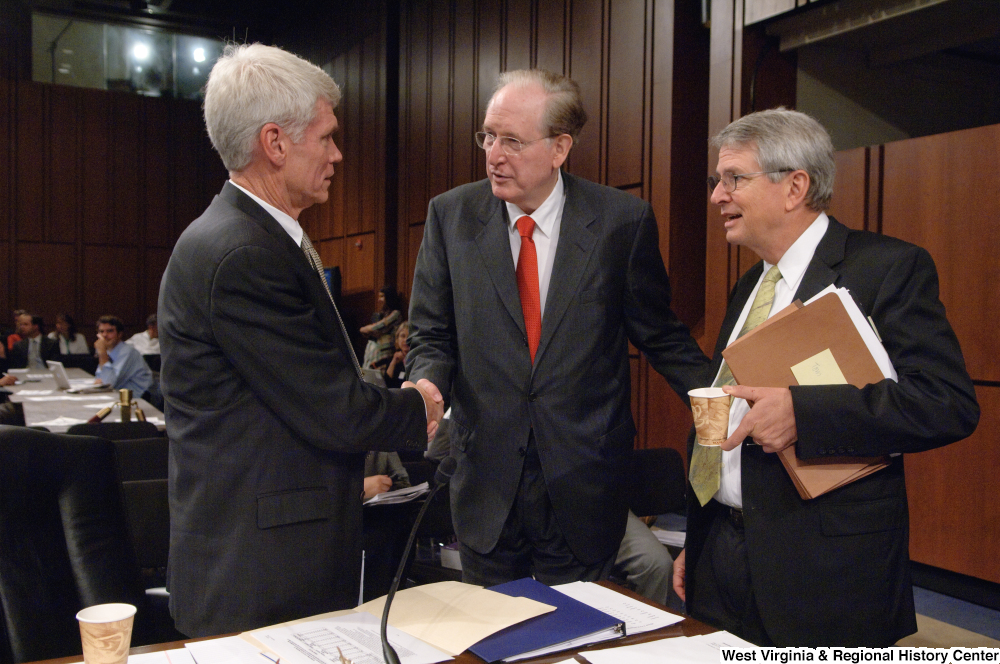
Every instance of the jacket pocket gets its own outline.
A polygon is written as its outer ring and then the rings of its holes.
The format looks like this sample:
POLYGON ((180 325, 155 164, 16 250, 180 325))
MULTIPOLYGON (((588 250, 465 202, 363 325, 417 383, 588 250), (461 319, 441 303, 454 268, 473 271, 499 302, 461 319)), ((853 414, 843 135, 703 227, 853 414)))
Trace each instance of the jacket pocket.
POLYGON ((260 495, 257 499, 257 524, 259 529, 264 529, 297 523, 331 518, 333 514, 333 500, 326 487, 313 487, 260 495))
POLYGON ((865 502, 833 503, 821 507, 820 514, 822 533, 827 536, 841 536, 867 534, 898 529, 904 526, 906 515, 906 503, 894 498, 884 498, 865 502))

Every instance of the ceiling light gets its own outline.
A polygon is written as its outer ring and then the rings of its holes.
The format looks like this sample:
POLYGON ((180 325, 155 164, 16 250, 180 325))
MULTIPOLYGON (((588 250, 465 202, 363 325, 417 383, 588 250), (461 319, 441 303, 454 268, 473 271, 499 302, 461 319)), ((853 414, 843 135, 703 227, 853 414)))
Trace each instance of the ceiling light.
POLYGON ((140 42, 136 42, 133 48, 133 54, 136 59, 141 61, 145 60, 149 57, 150 53, 150 49, 148 45, 144 43, 140 42))
POLYGON ((206 58, 205 56, 205 52, 204 48, 199 47, 194 49, 193 53, 193 57, 196 62, 204 62, 206 58))

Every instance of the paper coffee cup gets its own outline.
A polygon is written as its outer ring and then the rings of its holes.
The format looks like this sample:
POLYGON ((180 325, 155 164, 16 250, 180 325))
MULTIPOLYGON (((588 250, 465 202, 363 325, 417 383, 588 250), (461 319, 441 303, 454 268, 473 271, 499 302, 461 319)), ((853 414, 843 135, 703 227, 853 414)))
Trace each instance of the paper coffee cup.
POLYGON ((136 606, 122 603, 112 603, 92 606, 82 610, 76 616, 79 621, 85 664, 127 664, 134 617, 136 606))
POLYGON ((721 388, 712 387, 689 390, 689 394, 698 443, 705 446, 718 446, 728 438, 729 413, 732 397, 724 392, 721 388))

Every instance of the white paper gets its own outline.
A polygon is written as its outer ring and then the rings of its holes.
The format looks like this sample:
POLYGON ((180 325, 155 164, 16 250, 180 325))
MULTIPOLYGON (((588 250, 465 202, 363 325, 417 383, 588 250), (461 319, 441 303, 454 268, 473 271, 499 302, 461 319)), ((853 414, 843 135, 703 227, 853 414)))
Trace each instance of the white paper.
POLYGON ((408 502, 413 500, 420 496, 429 492, 429 482, 424 482, 418 485, 381 493, 364 502, 364 505, 383 504, 391 504, 408 502))
POLYGON ((721 661, 720 651, 722 647, 743 648, 757 648, 753 645, 727 632, 717 632, 711 634, 692 637, 680 637, 664 639, 640 644, 580 653, 590 664, 619 664, 624 661, 633 664, 650 664, 668 661, 677 663, 706 664, 717 664, 721 661))
POLYGON ((267 664, 266 660, 259 649, 237 636, 232 636, 184 644, 197 664, 267 664))
POLYGON ((196 664, 188 649, 183 648, 176 649, 133 655, 129 655, 128 664, 196 664))
POLYGON ((554 586, 553 588, 581 602, 621 620, 626 623, 626 635, 636 634, 661 628, 684 620, 683 616, 673 614, 594 583, 586 582, 575 582, 567 584, 554 586))
MULTIPOLYGON (((338 649, 354 664, 383 664, 380 636, 380 621, 368 613, 355 613, 337 617, 304 622, 289 626, 279 626, 253 632, 252 636, 262 643, 266 648, 280 656, 282 664, 340 664, 338 649)), ((388 638, 399 657, 401 664, 431 664, 452 659, 449 655, 389 625, 387 629, 388 638)), ((256 664, 268 664, 262 660, 256 664)))
POLYGON ((18 396, 40 396, 51 395, 53 392, 53 390, 21 390, 17 392, 18 396))
POLYGON ((34 422, 33 421, 32 426, 56 427, 70 426, 77 424, 84 423, 85 420, 67 417, 59 417, 48 421, 34 422))
POLYGON ((847 289, 834 287, 830 285, 805 303, 807 305, 825 295, 832 292, 837 294, 855 326, 884 376, 898 383, 897 375, 888 355, 868 321, 857 305, 847 289))
POLYGON ((682 531, 675 531, 662 529, 655 526, 650 529, 660 543, 684 549, 686 537, 686 532, 682 531))

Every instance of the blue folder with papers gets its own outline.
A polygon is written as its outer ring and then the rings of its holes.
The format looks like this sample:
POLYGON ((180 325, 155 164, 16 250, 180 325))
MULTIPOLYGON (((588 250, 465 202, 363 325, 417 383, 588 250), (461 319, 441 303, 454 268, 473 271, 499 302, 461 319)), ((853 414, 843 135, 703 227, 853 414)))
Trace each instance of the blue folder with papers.
POLYGON ((625 636, 625 625, 623 621, 594 608, 530 578, 526 578, 488 588, 493 591, 514 597, 525 597, 556 607, 556 610, 519 623, 495 633, 471 646, 468 650, 488 662, 496 662, 585 637, 591 637, 593 643, 625 636))

